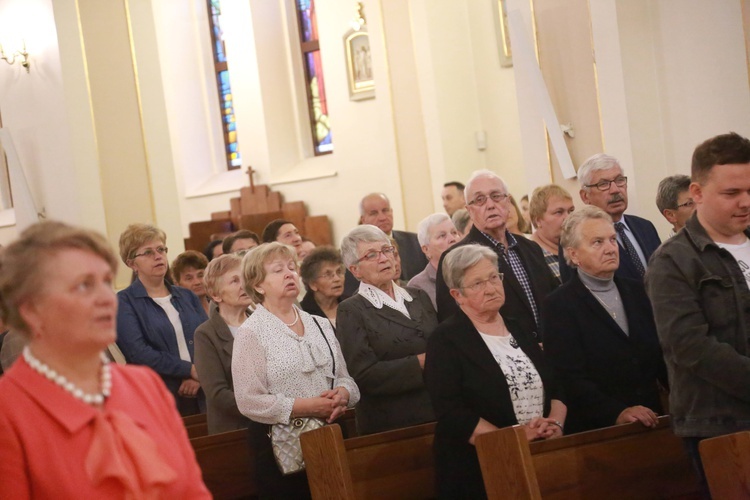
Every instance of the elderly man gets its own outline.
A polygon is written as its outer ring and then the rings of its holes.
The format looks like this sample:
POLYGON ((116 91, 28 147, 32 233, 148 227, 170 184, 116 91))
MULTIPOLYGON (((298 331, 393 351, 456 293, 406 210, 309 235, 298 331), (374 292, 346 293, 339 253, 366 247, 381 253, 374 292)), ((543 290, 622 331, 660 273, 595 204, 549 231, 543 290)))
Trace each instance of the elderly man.
POLYGON ((659 184, 657 190, 656 205, 660 212, 672 226, 672 230, 668 237, 670 238, 676 234, 685 224, 694 211, 695 204, 690 194, 689 189, 691 182, 690 176, 685 175, 675 175, 664 178, 659 184))
POLYGON ((461 182, 452 181, 444 184, 441 196, 443 202, 443 206, 447 214, 452 217, 456 210, 465 208, 466 202, 465 203, 464 191, 465 187, 461 182))
POLYGON ((504 274, 505 303, 500 310, 504 317, 514 319, 522 332, 532 335, 541 343, 539 306, 544 298, 559 285, 546 263, 540 245, 523 237, 515 237, 506 230, 506 222, 511 208, 508 189, 503 180, 493 172, 486 170, 480 170, 473 173, 466 185, 465 196, 473 227, 466 237, 442 255, 438 268, 436 283, 436 294, 439 321, 446 319, 458 311, 458 306, 451 296, 442 274, 442 263, 445 257, 451 250, 463 245, 476 243, 491 247, 499 256, 498 263, 499 271, 504 274))
MULTIPOLYGON (((627 180, 617 158, 601 153, 588 158, 578 170, 578 176, 581 186, 579 193, 582 200, 585 204, 599 207, 611 216, 615 226, 619 248, 620 263, 616 276, 639 280, 643 280, 650 256, 662 242, 653 224, 648 220, 632 215, 623 215, 628 206, 627 180)), ((573 274, 560 251, 560 268, 562 281, 567 281, 573 274)))
POLYGON ((707 140, 695 149, 692 160, 692 183, 689 191, 696 204, 695 213, 688 219, 683 230, 662 245, 653 255, 646 277, 646 287, 653 306, 656 323, 670 377, 670 410, 674 432, 683 438, 701 475, 698 441, 704 438, 750 429, 750 278, 750 140, 731 132, 707 140))

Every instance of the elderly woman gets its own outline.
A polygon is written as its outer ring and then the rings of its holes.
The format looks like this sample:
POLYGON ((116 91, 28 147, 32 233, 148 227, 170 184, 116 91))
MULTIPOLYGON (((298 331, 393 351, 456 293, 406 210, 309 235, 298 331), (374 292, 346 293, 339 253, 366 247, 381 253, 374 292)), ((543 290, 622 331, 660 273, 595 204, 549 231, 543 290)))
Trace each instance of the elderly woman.
POLYGON ((217 306, 212 312, 210 318, 196 329, 194 336, 195 342, 195 366, 200 374, 201 384, 206 395, 207 405, 207 424, 209 434, 213 434, 246 428, 249 422, 239 411, 235 399, 231 365, 234 339, 241 325, 248 318, 248 307, 252 305, 252 301, 242 286, 241 271, 241 257, 234 254, 225 254, 211 261, 206 270, 204 277, 206 290, 211 299, 217 306))
POLYGON ((292 419, 300 417, 315 417, 332 422, 359 400, 359 391, 353 379, 349 375, 339 345, 329 322, 317 318, 297 308, 294 303, 299 291, 299 282, 295 252, 292 247, 276 242, 261 245, 244 256, 242 264, 242 273, 245 291, 257 305, 255 312, 241 326, 236 338, 232 358, 232 370, 237 404, 241 413, 252 420, 250 431, 256 455, 256 474, 260 497, 285 498, 310 496, 305 473, 283 475, 275 462, 269 437, 269 424, 289 424, 292 419))
POLYGON ((449 216, 443 213, 436 213, 425 218, 418 224, 417 236, 423 252, 428 259, 428 263, 424 270, 415 276, 408 282, 408 286, 420 289, 426 292, 430 298, 434 309, 437 310, 436 299, 436 276, 438 263, 443 252, 459 240, 460 236, 449 216))
POLYGON ((361 224, 344 237, 341 246, 344 262, 350 271, 360 282, 357 294, 340 303, 337 316, 337 335, 348 366, 363 395, 356 411, 356 423, 359 434, 369 434, 434 421, 434 415, 422 377, 427 339, 437 325, 436 314, 426 293, 418 289, 401 287, 393 282, 398 276, 394 255, 394 249, 388 237, 378 227, 361 224))
POLYGON ((112 287, 117 261, 104 238, 95 233, 56 222, 44 222, 29 228, 3 252, 0 268, 0 307, 3 319, 11 327, 27 336, 29 343, 20 358, 0 381, 0 498, 210 498, 183 425, 161 380, 150 370, 139 367, 108 364, 103 352, 116 336, 117 299, 112 287))
POLYGON ((563 188, 555 184, 551 184, 544 186, 534 189, 529 205, 529 216, 536 230, 530 238, 541 246, 546 263, 556 278, 560 281, 560 273, 558 252, 562 225, 569 214, 573 212, 574 206, 571 195, 563 188))
POLYGON ((562 226, 561 242, 568 264, 577 268, 577 272, 570 280, 548 296, 542 309, 545 353, 549 362, 556 368, 565 389, 569 411, 568 432, 577 432, 636 421, 648 426, 654 426, 661 411, 659 383, 667 387, 666 370, 656 331, 651 305, 641 282, 614 277, 620 261, 616 233, 610 216, 597 207, 588 206, 570 214, 562 226))
POLYGON ((302 309, 310 314, 327 318, 335 328, 337 311, 340 302, 347 297, 343 295, 344 287, 344 276, 345 272, 340 253, 332 247, 322 246, 312 250, 302 263, 300 270, 302 280, 307 292, 300 304, 302 309))
POLYGON ((538 345, 529 332, 520 331, 510 320, 505 320, 498 312, 504 301, 503 275, 498 272, 497 254, 486 246, 473 244, 460 247, 448 253, 443 262, 443 275, 451 295, 459 305, 460 311, 438 327, 428 342, 425 370, 425 382, 431 396, 437 417, 434 445, 438 498, 481 498, 486 497, 477 456, 473 444, 477 436, 505 426, 522 425, 528 440, 555 438, 562 436, 566 413, 559 386, 538 345))
POLYGON ((176 257, 171 266, 171 270, 173 281, 176 285, 191 290, 200 300, 205 312, 208 314, 209 310, 209 301, 204 283, 204 273, 209 261, 202 253, 191 250, 187 250, 176 257))
POLYGON ((122 233, 119 241, 120 257, 125 264, 132 269, 136 277, 131 285, 118 293, 119 305, 117 321, 117 343, 128 363, 148 366, 159 374, 176 400, 178 409, 183 416, 205 412, 205 401, 193 361, 193 335, 196 328, 208 318, 198 297, 191 291, 168 283, 166 279, 168 271, 166 236, 162 230, 148 224, 132 224, 122 233))

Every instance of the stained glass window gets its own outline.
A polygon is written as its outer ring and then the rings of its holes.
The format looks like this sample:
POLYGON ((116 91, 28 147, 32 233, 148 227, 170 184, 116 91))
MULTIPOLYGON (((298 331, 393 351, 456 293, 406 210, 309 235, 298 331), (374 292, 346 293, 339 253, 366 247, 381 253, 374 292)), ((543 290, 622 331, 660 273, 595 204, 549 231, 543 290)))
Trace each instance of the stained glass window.
POLYGON ((209 17, 215 68, 219 93, 219 99, 222 118, 222 124, 227 164, 229 169, 235 169, 241 167, 241 158, 237 140, 235 115, 233 103, 233 96, 230 83, 230 78, 226 55, 223 32, 220 23, 222 15, 221 11, 220 0, 208 0, 209 17))
POLYGON ((304 61, 309 113, 314 150, 316 155, 331 153, 333 149, 331 128, 327 105, 322 64, 320 52, 314 0, 296 0, 300 33, 301 49, 304 61))

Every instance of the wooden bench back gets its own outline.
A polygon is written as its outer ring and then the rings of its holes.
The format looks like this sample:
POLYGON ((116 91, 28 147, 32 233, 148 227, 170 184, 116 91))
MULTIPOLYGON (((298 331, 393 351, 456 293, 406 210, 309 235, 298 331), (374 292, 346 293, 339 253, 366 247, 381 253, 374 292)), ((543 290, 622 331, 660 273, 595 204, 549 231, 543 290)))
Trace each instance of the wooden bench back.
POLYGON ((606 428, 547 441, 529 443, 522 428, 517 425, 480 436, 476 440, 476 446, 489 499, 594 499, 697 498, 698 483, 688 457, 679 438, 672 433, 668 417, 660 417, 658 426, 651 430, 637 423, 606 428))
POLYGON ((203 474, 203 480, 215 499, 251 498, 257 496, 257 487, 255 481, 255 463, 248 440, 248 429, 229 432, 191 439, 190 441, 203 474))
POLYGON ((731 499, 750 498, 750 430, 714 438, 706 439, 699 443, 699 448, 704 470, 712 497, 716 499, 731 499))
POLYGON ((187 431, 189 439, 191 439, 208 435, 206 415, 205 413, 182 417, 183 423, 187 431))
POLYGON ((340 499, 408 499, 431 498, 435 497, 434 480, 434 465, 432 449, 435 425, 432 423, 366 436, 344 440, 339 425, 331 425, 302 434, 301 440, 307 471, 308 480, 313 498, 340 499))

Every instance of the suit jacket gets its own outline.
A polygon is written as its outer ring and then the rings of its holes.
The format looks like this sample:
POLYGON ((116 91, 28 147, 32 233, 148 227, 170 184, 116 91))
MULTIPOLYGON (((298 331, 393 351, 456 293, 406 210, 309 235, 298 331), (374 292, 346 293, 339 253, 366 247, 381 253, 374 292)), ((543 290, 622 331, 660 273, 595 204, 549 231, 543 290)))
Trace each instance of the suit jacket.
POLYGON ((228 326, 217 310, 213 310, 209 319, 197 328, 194 335, 195 347, 195 363, 206 398, 207 404, 207 419, 208 433, 212 434, 247 428, 249 421, 240 412, 237 406, 234 393, 231 365, 234 338, 228 326))
MULTIPOLYGON (((644 255, 647 263, 655 250, 660 246, 661 242, 656 229, 651 222, 643 218, 631 215, 623 215, 625 222, 633 234, 644 255)), ((620 264, 616 274, 617 277, 643 281, 643 278, 639 276, 634 263, 623 246, 618 242, 620 264)), ((563 282, 569 281, 573 274, 571 267, 567 265, 561 246, 559 250, 560 272, 560 277, 563 282)))
MULTIPOLYGON (((518 424, 504 373, 469 318, 461 310, 440 324, 428 342, 424 376, 437 418, 434 446, 438 497, 443 498, 479 498, 485 495, 481 474, 475 449, 468 441, 480 417, 501 428, 518 424)), ((520 347, 532 361, 542 380, 544 387, 544 416, 549 414, 552 399, 564 401, 556 378, 537 343, 527 335, 514 335, 520 347)), ((518 332, 517 325, 507 321, 508 329, 518 332)))
POLYGON ((428 338, 437 325, 437 319, 429 298, 422 290, 406 288, 414 300, 405 303, 411 319, 387 306, 377 309, 364 297, 358 294, 342 302, 338 308, 336 333, 349 371, 360 389, 361 397, 356 412, 356 423, 359 434, 367 434, 420 424, 434 420, 434 415, 427 391, 424 386, 422 371, 416 355, 425 352, 428 338))
MULTIPOLYGON (((541 330, 534 317, 532 308, 528 298, 510 266, 499 252, 491 243, 476 227, 472 227, 468 235, 442 255, 438 267, 436 282, 436 297, 439 321, 443 321, 460 310, 451 295, 442 275, 443 260, 448 253, 459 246, 470 244, 478 244, 487 246, 498 253, 498 261, 499 271, 504 274, 505 303, 500 310, 503 318, 517 324, 520 334, 529 334, 541 341, 541 330)), ((535 301, 540 311, 543 299, 560 284, 547 265, 541 247, 536 243, 524 237, 516 236, 518 252, 528 275, 535 301)))
POLYGON ((426 257, 419 244, 416 233, 393 230, 391 235, 397 244, 401 262, 402 272, 400 277, 404 282, 408 282, 411 278, 418 274, 424 269, 428 262, 426 257))
POLYGON ((659 414, 662 410, 657 381, 667 387, 666 369, 657 335, 652 309, 642 282, 614 277, 627 316, 629 335, 626 334, 576 275, 549 296, 543 306, 544 351, 547 358, 557 371, 563 381, 568 403, 567 432, 577 432, 614 425, 618 416, 625 408, 636 405, 644 405, 659 414))

